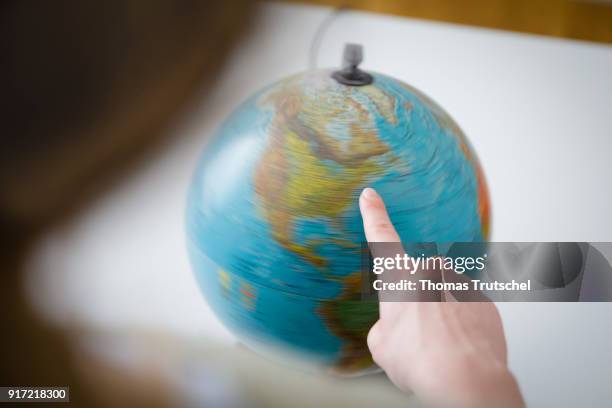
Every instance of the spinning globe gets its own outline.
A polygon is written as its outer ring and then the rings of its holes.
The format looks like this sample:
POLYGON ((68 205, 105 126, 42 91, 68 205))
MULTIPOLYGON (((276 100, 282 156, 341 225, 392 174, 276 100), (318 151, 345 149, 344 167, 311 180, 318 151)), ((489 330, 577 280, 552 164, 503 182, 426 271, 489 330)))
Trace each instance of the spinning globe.
POLYGON ((289 77, 258 91, 232 113, 205 148, 191 182, 186 215, 190 259, 200 288, 214 312, 247 347, 269 353, 296 355, 329 370, 348 374, 361 373, 374 366, 365 341, 369 330, 378 317, 378 304, 360 300, 363 229, 357 201, 362 188, 374 187, 384 199, 393 222, 403 242, 466 242, 486 240, 489 227, 487 188, 477 158, 459 127, 441 107, 415 88, 383 74, 365 73, 349 62, 343 71, 313 70, 289 77))

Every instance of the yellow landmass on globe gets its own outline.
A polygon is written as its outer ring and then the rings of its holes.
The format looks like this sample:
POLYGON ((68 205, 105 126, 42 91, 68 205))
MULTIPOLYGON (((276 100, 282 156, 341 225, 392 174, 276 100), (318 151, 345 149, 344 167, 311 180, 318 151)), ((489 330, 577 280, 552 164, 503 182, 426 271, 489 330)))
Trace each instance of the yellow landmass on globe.
MULTIPOLYGON (((395 160, 386 144, 379 139, 376 129, 374 114, 378 114, 392 122, 398 121, 394 114, 395 99, 381 90, 367 86, 357 90, 349 87, 341 88, 335 97, 323 98, 314 90, 288 79, 284 87, 279 91, 265 95, 259 103, 271 109, 273 117, 269 126, 270 138, 268 146, 257 166, 254 180, 255 190, 261 200, 261 209, 270 224, 273 237, 283 247, 319 267, 326 266, 326 260, 315 252, 322 243, 320 239, 300 245, 294 241, 295 218, 311 218, 324 217, 330 226, 336 230, 335 241, 342 240, 343 233, 340 215, 352 205, 356 193, 379 176, 384 175, 385 166, 381 165, 382 159, 390 162, 395 160), (330 136, 330 129, 345 125, 347 138, 343 140, 330 136), (378 110, 373 113, 363 103, 368 101, 378 110), (345 103, 337 103, 339 97, 345 103)), ((356 245, 346 241, 345 246, 356 245)))

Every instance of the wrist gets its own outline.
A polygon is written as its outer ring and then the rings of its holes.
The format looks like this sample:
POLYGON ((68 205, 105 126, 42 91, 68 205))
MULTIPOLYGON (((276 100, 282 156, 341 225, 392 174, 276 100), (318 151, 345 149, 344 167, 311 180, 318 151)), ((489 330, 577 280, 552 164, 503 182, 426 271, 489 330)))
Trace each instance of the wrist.
POLYGON ((493 358, 487 356, 466 354, 459 356, 454 356, 450 362, 447 358, 443 363, 434 365, 429 377, 433 380, 430 386, 424 388, 430 391, 422 396, 425 402, 436 407, 469 408, 489 407, 493 406, 505 408, 525 407, 516 381, 506 365, 493 358))
POLYGON ((501 364, 495 364, 484 369, 476 370, 467 374, 472 377, 468 382, 464 383, 465 387, 457 392, 457 407, 489 407, 493 406, 507 408, 516 408, 524 406, 517 382, 512 374, 506 366, 501 364))

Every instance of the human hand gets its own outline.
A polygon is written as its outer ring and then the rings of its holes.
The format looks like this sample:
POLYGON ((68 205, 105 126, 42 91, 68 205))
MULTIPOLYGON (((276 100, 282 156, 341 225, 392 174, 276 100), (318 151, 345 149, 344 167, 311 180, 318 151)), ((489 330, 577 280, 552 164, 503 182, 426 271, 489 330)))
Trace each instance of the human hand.
MULTIPOLYGON (((375 362, 384 370, 392 382, 402 390, 412 391, 426 404, 439 407, 523 407, 524 403, 517 384, 507 365, 507 352, 501 319, 493 302, 442 302, 380 302, 379 319, 369 332, 368 345, 375 362)), ((372 189, 368 188, 362 192, 359 203, 367 242, 401 242, 390 220, 381 197, 372 189)))

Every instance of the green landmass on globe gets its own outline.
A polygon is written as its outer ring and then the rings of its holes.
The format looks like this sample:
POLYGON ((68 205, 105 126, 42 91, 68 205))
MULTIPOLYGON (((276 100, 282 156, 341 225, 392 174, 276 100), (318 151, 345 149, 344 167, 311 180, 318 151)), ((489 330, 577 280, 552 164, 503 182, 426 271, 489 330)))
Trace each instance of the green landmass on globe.
POLYGON ((373 74, 374 82, 364 86, 346 86, 333 79, 331 70, 314 70, 290 77, 257 92, 231 115, 206 147, 193 178, 187 204, 187 225, 190 256, 196 277, 204 295, 217 315, 248 346, 256 350, 288 349, 327 369, 348 374, 363 372, 374 365, 366 345, 367 333, 378 317, 378 303, 361 300, 361 255, 364 239, 357 202, 362 189, 371 185, 383 196, 402 242, 465 242, 486 240, 489 228, 489 204, 484 178, 476 157, 459 127, 443 109, 418 90, 384 75, 373 74))

